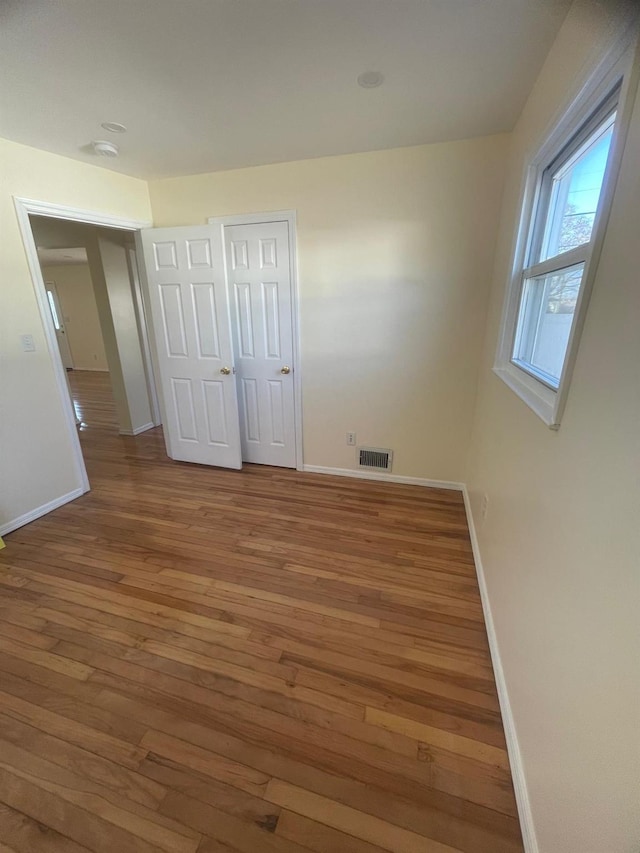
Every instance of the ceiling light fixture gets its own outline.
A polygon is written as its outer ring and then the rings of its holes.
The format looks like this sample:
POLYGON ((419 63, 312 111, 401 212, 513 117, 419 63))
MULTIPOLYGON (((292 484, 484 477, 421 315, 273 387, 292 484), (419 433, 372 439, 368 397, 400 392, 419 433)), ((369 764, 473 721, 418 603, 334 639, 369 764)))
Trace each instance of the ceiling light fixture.
POLYGON ((363 88, 374 88, 378 87, 383 83, 384 79, 383 75, 379 72, 375 71, 367 71, 360 74, 357 79, 358 85, 363 88))
POLYGON ((126 132, 127 128, 123 124, 116 122, 103 122, 101 125, 102 128, 110 132, 115 133, 122 133, 126 132))
POLYGON ((119 149, 117 145, 109 141, 101 140, 96 140, 92 142, 94 153, 98 156, 113 157, 117 157, 119 153, 119 149))

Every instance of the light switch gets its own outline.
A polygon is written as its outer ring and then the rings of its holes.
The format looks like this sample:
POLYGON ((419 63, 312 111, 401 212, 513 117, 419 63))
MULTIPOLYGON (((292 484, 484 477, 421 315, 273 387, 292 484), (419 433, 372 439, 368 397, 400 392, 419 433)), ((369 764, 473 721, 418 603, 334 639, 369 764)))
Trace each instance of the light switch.
POLYGON ((29 334, 21 335, 22 348, 24 352, 32 352, 36 349, 34 341, 33 336, 29 334))

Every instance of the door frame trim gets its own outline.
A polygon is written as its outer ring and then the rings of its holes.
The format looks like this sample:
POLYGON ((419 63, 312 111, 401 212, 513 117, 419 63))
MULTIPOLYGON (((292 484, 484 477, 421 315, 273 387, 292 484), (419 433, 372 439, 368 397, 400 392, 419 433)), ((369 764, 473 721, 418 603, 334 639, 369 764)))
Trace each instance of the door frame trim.
MULTIPOLYGON (((68 391, 65 372, 55 335, 55 331, 47 300, 45 284, 42 274, 35 241, 28 215, 37 215, 134 232, 142 228, 150 227, 152 222, 120 218, 109 214, 25 198, 13 195, 19 229, 23 243, 50 359, 71 445, 74 467, 78 487, 83 494, 91 490, 78 434, 75 414, 68 391)), ((71 500, 78 496, 77 488, 64 497, 71 500)))
MULTIPOLYGON (((223 246, 225 248, 224 231, 225 226, 244 225, 279 222, 287 222, 289 231, 289 251, 291 290, 293 357, 294 419, 296 470, 304 471, 303 442, 302 375, 301 370, 301 350, 299 312, 300 308, 300 298, 297 253, 297 210, 279 210, 209 217, 206 223, 220 227, 223 246)), ((226 284, 228 289, 226 254, 226 248, 224 254, 226 284)))

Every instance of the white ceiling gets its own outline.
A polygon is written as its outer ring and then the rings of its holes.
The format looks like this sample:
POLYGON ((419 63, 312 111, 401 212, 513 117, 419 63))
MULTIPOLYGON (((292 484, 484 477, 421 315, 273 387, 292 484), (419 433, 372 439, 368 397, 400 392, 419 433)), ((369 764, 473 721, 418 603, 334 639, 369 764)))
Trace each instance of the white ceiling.
POLYGON ((0 136, 140 177, 172 176, 351 152, 471 137, 511 130, 569 6, 571 0, 2 0, 0 7, 0 136), (122 146, 117 160, 96 157, 86 149, 92 139, 108 138, 122 146), (368 90, 356 86, 357 75, 366 70, 380 71, 386 79, 382 87, 368 90), (102 121, 122 122, 129 129, 125 135, 110 134, 99 127, 102 121))
POLYGON ((63 265, 87 263, 87 254, 85 248, 44 248, 39 246, 37 249, 40 263, 44 265, 63 265))

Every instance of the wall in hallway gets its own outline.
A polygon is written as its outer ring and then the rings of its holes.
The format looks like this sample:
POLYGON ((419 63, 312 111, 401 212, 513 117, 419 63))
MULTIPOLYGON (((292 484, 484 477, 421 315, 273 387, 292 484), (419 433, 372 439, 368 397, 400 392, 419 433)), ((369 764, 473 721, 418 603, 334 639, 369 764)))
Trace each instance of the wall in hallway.
POLYGON ((55 283, 63 315, 67 338, 71 351, 75 369, 86 370, 108 371, 108 366, 92 282, 88 263, 63 265, 59 264, 42 267, 44 279, 55 283))
POLYGON ((136 315, 123 233, 112 229, 94 228, 86 243, 87 252, 110 372, 120 431, 126 434, 135 434, 152 426, 151 406, 136 315))

